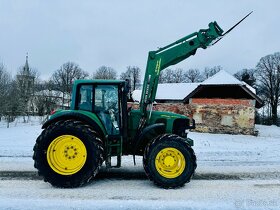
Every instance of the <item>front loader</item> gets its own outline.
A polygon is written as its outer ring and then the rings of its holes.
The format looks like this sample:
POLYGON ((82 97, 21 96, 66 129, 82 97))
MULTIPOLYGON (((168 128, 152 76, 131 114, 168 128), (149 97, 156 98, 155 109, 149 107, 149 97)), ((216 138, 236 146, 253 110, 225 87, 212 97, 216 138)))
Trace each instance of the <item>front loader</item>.
POLYGON ((191 179, 196 168, 196 157, 192 147, 194 141, 187 137, 186 130, 195 128, 195 122, 186 116, 168 112, 153 111, 153 104, 156 94, 160 72, 169 66, 178 63, 192 55, 195 55, 198 48, 205 49, 224 36, 223 31, 216 22, 211 22, 208 29, 202 29, 160 49, 149 52, 141 99, 138 110, 134 110, 127 107, 127 98, 129 87, 127 81, 115 80, 78 80, 74 82, 72 93, 72 100, 70 110, 61 110, 52 115, 48 121, 42 126, 43 131, 37 139, 34 148, 34 165, 38 170, 38 174, 54 186, 70 188, 81 186, 96 176, 103 162, 107 168, 121 166, 121 156, 126 155, 138 155, 143 156, 143 167, 149 179, 159 186, 165 188, 174 188, 182 186, 191 179), (117 163, 112 166, 111 157, 116 157, 117 163))

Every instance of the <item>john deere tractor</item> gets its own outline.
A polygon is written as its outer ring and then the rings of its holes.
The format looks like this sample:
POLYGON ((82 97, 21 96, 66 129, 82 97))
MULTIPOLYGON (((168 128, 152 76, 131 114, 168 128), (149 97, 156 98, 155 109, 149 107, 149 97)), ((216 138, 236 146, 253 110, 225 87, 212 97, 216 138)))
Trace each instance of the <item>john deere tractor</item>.
POLYGON ((153 111, 153 104, 155 100, 160 72, 167 67, 178 63, 190 56, 195 55, 198 48, 204 49, 220 40, 224 34, 216 22, 211 22, 208 29, 202 29, 158 50, 149 52, 139 110, 134 110, 127 107, 127 98, 129 87, 128 82, 119 80, 78 80, 73 83, 71 109, 58 111, 42 126, 43 130, 35 142, 33 159, 39 175, 54 186, 70 188, 80 186, 88 182, 96 176, 104 161, 107 168, 121 166, 121 159, 122 155, 143 156, 143 167, 149 179, 159 186, 165 188, 174 188, 182 186, 191 179, 196 168, 196 157, 192 148, 193 140, 187 137, 186 129, 195 128, 195 122, 186 116, 168 112, 153 111), (117 160, 114 166, 111 162, 112 156, 117 160))

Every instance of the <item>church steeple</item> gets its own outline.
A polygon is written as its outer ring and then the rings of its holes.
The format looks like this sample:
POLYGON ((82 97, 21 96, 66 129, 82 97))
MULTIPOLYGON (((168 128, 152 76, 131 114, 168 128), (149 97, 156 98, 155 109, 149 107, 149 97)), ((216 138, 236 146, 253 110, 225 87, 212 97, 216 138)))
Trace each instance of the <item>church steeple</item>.
POLYGON ((20 85, 21 85, 20 89, 22 94, 26 97, 32 95, 34 90, 34 82, 35 78, 36 77, 32 76, 31 70, 29 66, 28 59, 28 52, 26 55, 26 61, 24 67, 23 65, 23 70, 19 72, 19 74, 17 76, 17 80, 18 80, 20 85))
POLYGON ((28 61, 28 53, 26 53, 26 60, 23 70, 23 74, 25 75, 29 75, 30 71, 28 61))

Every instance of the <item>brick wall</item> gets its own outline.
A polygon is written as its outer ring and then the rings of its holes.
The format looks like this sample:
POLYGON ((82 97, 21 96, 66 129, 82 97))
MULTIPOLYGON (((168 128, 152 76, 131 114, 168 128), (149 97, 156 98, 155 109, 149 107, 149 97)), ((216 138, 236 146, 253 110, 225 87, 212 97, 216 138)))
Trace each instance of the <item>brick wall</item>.
MULTIPOLYGON (((247 134, 254 135, 255 133, 254 129, 255 109, 255 100, 239 99, 218 99, 196 98, 191 99, 189 104, 177 103, 159 103, 155 105, 155 110, 164 111, 168 111, 189 116, 196 120, 196 131, 203 132, 218 133, 241 134, 247 134)), ((134 108, 138 108, 135 105, 134 108)))
POLYGON ((192 110, 192 114, 197 123, 196 131, 217 133, 243 134, 247 134, 254 135, 255 117, 255 100, 239 99, 191 99, 190 104, 192 110))

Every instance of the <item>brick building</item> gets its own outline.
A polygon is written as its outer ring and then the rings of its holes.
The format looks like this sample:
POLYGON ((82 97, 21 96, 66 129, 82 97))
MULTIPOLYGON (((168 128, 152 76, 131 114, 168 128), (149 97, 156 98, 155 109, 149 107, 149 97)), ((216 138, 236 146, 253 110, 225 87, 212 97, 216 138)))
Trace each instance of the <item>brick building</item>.
MULTIPOLYGON (((155 110, 169 111, 189 116, 195 119, 196 123, 196 131, 204 132, 217 133, 244 134, 255 135, 255 109, 263 106, 261 99, 255 94, 255 90, 251 87, 243 82, 240 81, 225 71, 221 71, 201 83, 179 83, 159 84, 156 100, 155 110)), ((133 94, 134 99, 138 101, 140 100, 141 90, 137 90, 133 94)))

